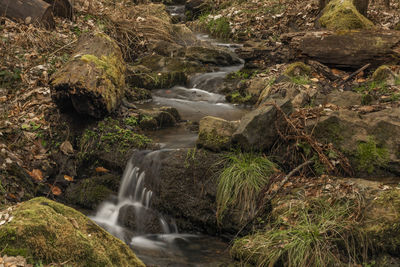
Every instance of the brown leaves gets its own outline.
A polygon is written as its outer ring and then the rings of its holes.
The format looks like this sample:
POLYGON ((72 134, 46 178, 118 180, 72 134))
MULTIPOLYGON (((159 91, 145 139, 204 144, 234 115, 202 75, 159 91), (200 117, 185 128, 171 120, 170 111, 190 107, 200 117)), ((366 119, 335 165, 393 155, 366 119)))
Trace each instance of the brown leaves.
POLYGON ((94 170, 98 173, 105 173, 109 172, 109 170, 103 167, 98 167, 94 170))
POLYGON ((74 178, 70 176, 66 175, 64 175, 64 179, 67 181, 71 182, 74 181, 74 178))
POLYGON ((62 192, 60 188, 54 185, 47 184, 50 186, 51 191, 53 195, 58 196, 62 194, 62 192))
POLYGON ((43 180, 43 174, 41 170, 37 169, 33 169, 30 173, 28 170, 28 174, 36 181, 39 182, 43 180))
POLYGON ((68 141, 64 141, 60 146, 60 150, 66 155, 70 155, 74 153, 74 150, 70 142, 68 141))

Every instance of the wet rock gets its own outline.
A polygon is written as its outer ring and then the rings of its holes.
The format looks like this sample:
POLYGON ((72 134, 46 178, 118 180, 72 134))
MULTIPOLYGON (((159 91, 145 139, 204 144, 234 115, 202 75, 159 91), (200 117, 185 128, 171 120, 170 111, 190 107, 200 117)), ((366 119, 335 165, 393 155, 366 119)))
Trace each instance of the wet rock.
POLYGON ((77 183, 70 186, 67 189, 64 196, 65 200, 68 204, 76 205, 83 208, 90 209, 94 210, 99 204, 108 198, 113 194, 117 194, 120 181, 120 177, 116 175, 110 174, 105 174, 105 175, 84 179, 77 182, 77 183))
POLYGON ((132 231, 138 233, 155 234, 163 232, 160 221, 160 215, 156 211, 149 209, 142 208, 138 214, 138 210, 135 206, 129 205, 124 205, 120 210, 118 220, 119 224, 126 227, 132 231))
POLYGON ((36 198, 26 202, 22 203, 13 210, 14 220, 0 227, 0 247, 3 247, 2 253, 12 256, 24 255, 28 258, 30 258, 37 262, 59 264, 67 262, 72 265, 77 266, 145 266, 135 255, 129 247, 120 240, 114 237, 78 211, 45 198, 36 198))
POLYGON ((146 171, 146 187, 154 192, 151 207, 157 210, 162 214, 167 214, 174 218, 178 227, 181 232, 197 233, 198 232, 214 235, 218 233, 231 234, 235 234, 240 228, 239 216, 232 216, 232 214, 228 214, 221 223, 221 227, 218 227, 216 217, 216 194, 218 178, 216 174, 222 168, 223 154, 219 153, 215 153, 201 149, 182 149, 178 150, 165 150, 160 152, 159 157, 159 168, 149 164, 149 171, 146 171), (154 172, 155 168, 159 171, 154 172))
POLYGON ((145 117, 145 118, 141 120, 141 128, 145 127, 147 129, 152 129, 170 127, 174 126, 180 120, 180 116, 178 112, 175 108, 169 107, 161 107, 159 108, 154 108, 150 110, 140 110, 141 115, 145 117))
POLYGON ((232 65, 241 64, 240 60, 234 53, 221 49, 196 46, 186 48, 185 57, 189 60, 197 61, 203 64, 211 64, 217 66, 228 66, 232 65))
POLYGON ((316 120, 311 120, 307 122, 307 128, 313 131, 315 137, 322 142, 327 143, 331 143, 349 157, 351 163, 357 175, 364 176, 384 177, 387 176, 398 176, 400 173, 400 160, 399 156, 400 140, 398 133, 400 130, 400 108, 391 108, 380 111, 362 115, 355 111, 345 110, 334 111, 316 120))
MULTIPOLYGON (((232 142, 236 144, 243 149, 257 151, 268 150, 274 143, 278 137, 278 132, 274 122, 278 122, 278 128, 281 116, 275 106, 271 105, 265 105, 259 107, 255 110, 245 115, 241 120, 237 130, 236 131, 233 136, 232 142)), ((287 114, 291 113, 292 105, 290 100, 279 100, 275 103, 283 112, 287 114)))
POLYGON ((236 129, 238 125, 237 121, 233 122, 229 121, 219 118, 210 116, 206 116, 200 120, 199 127, 199 136, 197 141, 197 145, 216 152, 229 149, 231 144, 231 138, 236 129))

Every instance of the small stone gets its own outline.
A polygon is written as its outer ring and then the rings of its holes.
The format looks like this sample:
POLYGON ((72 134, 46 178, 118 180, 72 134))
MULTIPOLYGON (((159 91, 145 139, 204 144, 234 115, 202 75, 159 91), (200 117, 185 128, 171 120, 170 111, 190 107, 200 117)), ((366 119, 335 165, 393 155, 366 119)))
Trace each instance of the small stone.
POLYGON ((6 222, 7 221, 4 220, 0 221, 0 226, 6 223, 6 222))
POLYGON ((11 222, 12 221, 14 217, 12 216, 11 216, 8 221, 9 222, 11 222))

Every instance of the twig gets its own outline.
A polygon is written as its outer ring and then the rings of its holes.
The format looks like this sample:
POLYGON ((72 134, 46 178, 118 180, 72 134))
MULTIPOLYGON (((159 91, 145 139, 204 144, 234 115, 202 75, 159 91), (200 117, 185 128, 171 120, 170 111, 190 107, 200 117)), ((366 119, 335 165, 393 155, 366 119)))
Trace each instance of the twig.
MULTIPOLYGON (((279 186, 264 202, 265 203, 266 203, 272 200, 283 186, 285 185, 290 178, 304 167, 312 163, 313 161, 311 160, 309 160, 301 164, 294 169, 290 172, 284 178, 281 182, 279 186)), ((236 239, 241 232, 258 217, 263 210, 264 209, 259 209, 257 213, 241 227, 241 228, 235 235, 232 239, 232 241, 236 239)))
POLYGON ((369 63, 365 65, 361 68, 354 72, 338 84, 338 86, 340 86, 344 84, 344 83, 348 81, 352 78, 357 75, 361 72, 363 71, 371 65, 370 63, 369 63))
POLYGON ((77 43, 77 39, 65 45, 60 48, 49 54, 49 56, 51 56, 55 54, 65 48, 75 43, 76 41, 77 43))

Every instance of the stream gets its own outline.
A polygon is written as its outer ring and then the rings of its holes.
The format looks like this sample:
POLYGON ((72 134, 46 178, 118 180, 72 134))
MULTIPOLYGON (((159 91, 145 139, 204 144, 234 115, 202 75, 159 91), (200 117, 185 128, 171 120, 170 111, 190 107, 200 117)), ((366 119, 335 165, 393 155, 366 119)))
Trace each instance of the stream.
MULTIPOLYGON (((92 219, 112 234, 129 244, 140 259, 148 266, 218 266, 231 263, 227 243, 215 237, 198 234, 180 233, 174 219, 151 208, 151 201, 154 196, 153 192, 145 187, 145 179, 162 179, 158 173, 160 166, 160 154, 164 151, 194 147, 198 135, 182 125, 176 127, 159 130, 149 136, 160 145, 161 149, 156 151, 140 151, 134 154, 127 164, 123 174, 118 196, 101 204, 92 219), (128 228, 124 223, 127 219, 132 222, 128 228)), ((165 89, 152 91, 153 101, 137 105, 138 108, 149 109, 164 106, 176 107, 183 121, 199 122, 202 117, 210 115, 223 118, 227 120, 238 120, 244 115, 245 110, 237 106, 227 103, 224 96, 218 93, 218 87, 222 85, 226 76, 230 73, 240 70, 244 65, 221 67, 215 72, 196 74, 190 80, 188 87, 181 86, 165 89)), ((197 38, 204 41, 208 41, 216 46, 224 47, 233 51, 238 45, 220 43, 203 34, 198 34, 197 38)), ((179 10, 171 6, 171 10, 179 10)))

